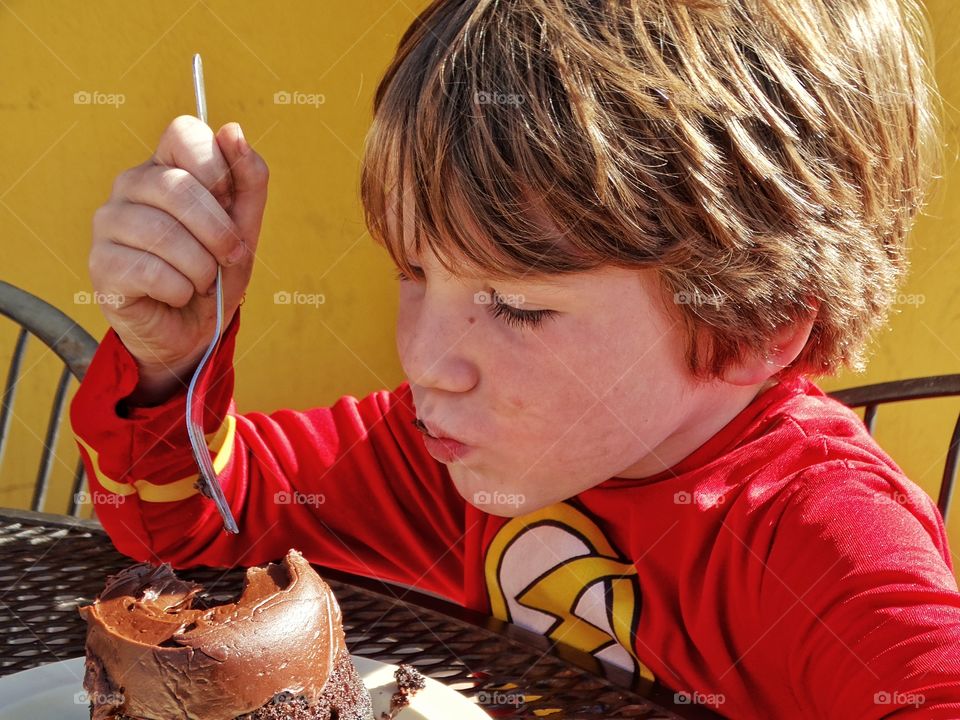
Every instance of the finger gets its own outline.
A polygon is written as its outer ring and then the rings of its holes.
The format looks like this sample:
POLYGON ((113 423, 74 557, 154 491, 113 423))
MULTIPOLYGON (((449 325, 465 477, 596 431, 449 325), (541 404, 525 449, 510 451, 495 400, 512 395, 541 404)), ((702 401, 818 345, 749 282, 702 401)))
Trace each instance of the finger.
POLYGON ((224 157, 212 130, 198 118, 186 114, 174 119, 165 130, 151 159, 152 164, 181 168, 195 177, 216 199, 222 207, 229 208, 233 199, 233 179, 229 170, 228 162, 224 157))
POLYGON ((217 261, 198 239, 175 218, 166 212, 146 205, 114 202, 104 205, 94 213, 94 231, 96 235, 127 247, 152 253, 160 257, 175 269, 190 280, 198 293, 205 294, 211 289, 217 273, 217 261))
POLYGON ((194 295, 194 287, 190 280, 157 255, 107 241, 98 245, 99 249, 91 254, 90 271, 94 286, 109 295, 123 299, 118 304, 118 309, 130 305, 138 299, 148 297, 172 307, 179 308, 186 306, 194 295))
POLYGON ((251 148, 244 138, 240 125, 234 122, 222 126, 216 136, 217 143, 230 168, 233 183, 234 201, 228 211, 251 255, 256 251, 266 202, 269 177, 269 169, 262 157, 251 148))
POLYGON ((239 229, 228 213, 220 206, 209 191, 193 176, 187 171, 182 169, 148 164, 129 170, 118 178, 115 197, 130 203, 150 206, 166 212, 185 226, 222 265, 229 266, 243 257, 242 236, 239 229))

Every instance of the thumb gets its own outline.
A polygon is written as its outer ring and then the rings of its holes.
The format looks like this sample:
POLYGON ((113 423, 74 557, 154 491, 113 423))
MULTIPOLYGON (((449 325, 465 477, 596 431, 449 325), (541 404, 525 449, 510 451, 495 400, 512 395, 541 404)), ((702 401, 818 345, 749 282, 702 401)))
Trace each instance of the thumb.
POLYGON ((216 133, 216 140, 232 174, 233 194, 232 201, 226 210, 236 225, 251 255, 256 251, 266 202, 269 171, 267 164, 248 144, 238 123, 234 122, 225 125, 216 133))

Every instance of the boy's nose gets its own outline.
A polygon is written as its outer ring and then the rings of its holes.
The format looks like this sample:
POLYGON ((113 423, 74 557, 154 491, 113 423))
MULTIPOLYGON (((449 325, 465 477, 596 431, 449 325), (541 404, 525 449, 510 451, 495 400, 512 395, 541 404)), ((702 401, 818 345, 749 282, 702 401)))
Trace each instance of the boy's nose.
POLYGON ((412 384, 427 388, 452 392, 468 392, 478 383, 479 376, 476 364, 468 355, 467 348, 476 346, 467 337, 477 327, 462 317, 457 323, 449 311, 441 314, 431 314, 425 306, 414 321, 406 324, 400 323, 397 329, 397 345, 402 367, 407 378, 412 384))

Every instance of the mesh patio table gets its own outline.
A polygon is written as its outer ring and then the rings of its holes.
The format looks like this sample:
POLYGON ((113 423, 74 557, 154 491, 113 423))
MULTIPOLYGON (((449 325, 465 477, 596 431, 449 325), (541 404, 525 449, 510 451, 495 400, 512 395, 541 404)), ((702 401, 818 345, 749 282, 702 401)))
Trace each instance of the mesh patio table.
MULTIPOLYGON (((387 663, 406 662, 478 703, 493 718, 550 718, 554 720, 585 720, 589 718, 641 718, 655 720, 719 717, 698 706, 676 704, 673 691, 656 683, 634 683, 619 669, 600 665, 584 653, 553 643, 541 636, 438 599, 403 588, 322 568, 318 571, 331 586, 341 606, 349 651, 387 663)), ((116 551, 100 525, 95 520, 79 520, 63 516, 0 508, 0 676, 83 655, 86 627, 76 608, 92 601, 108 576, 133 562, 116 551)), ((242 587, 244 569, 199 568, 178 572, 184 577, 206 585, 208 598, 221 602, 237 597, 242 587)))

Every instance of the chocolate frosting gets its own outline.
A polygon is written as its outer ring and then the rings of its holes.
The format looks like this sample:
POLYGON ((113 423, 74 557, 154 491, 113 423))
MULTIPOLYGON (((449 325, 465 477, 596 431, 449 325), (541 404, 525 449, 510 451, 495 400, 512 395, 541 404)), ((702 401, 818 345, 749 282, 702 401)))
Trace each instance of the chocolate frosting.
POLYGON ((230 720, 263 706, 281 692, 287 697, 303 696, 310 705, 315 704, 325 686, 338 652, 345 647, 339 607, 331 590, 299 552, 291 549, 281 563, 247 569, 243 592, 237 602, 203 609, 193 607, 193 600, 203 587, 177 578, 169 565, 136 564, 108 578, 105 588, 93 604, 79 608, 88 625, 85 688, 94 705, 93 720, 107 720, 118 713, 153 720, 230 720))

